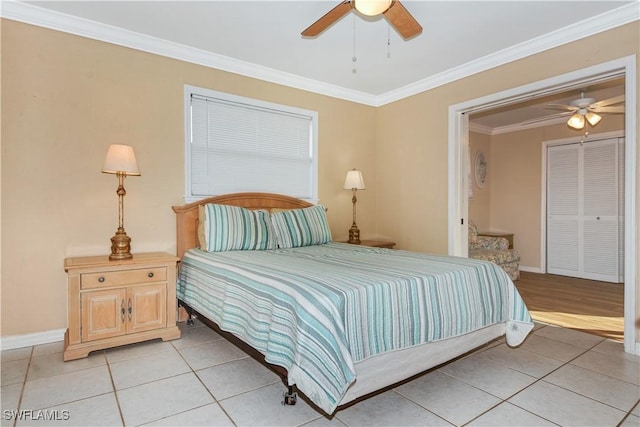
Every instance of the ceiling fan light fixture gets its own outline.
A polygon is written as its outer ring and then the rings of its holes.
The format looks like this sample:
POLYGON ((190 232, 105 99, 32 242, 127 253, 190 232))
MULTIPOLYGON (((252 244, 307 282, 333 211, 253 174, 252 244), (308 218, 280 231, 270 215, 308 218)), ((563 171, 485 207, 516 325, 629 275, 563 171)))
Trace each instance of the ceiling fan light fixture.
POLYGON ((584 128, 585 124, 585 117, 581 114, 577 113, 573 115, 572 115, 570 119, 567 121, 567 125, 571 127, 572 128, 579 130, 584 128))
POLYGON ((376 16, 381 14, 387 10, 391 6, 392 0, 352 0, 354 4, 354 8, 359 12, 367 16, 376 16))
POLYGON ((602 117, 599 115, 593 112, 590 112, 585 115, 586 119, 592 127, 596 125, 601 121, 602 117))

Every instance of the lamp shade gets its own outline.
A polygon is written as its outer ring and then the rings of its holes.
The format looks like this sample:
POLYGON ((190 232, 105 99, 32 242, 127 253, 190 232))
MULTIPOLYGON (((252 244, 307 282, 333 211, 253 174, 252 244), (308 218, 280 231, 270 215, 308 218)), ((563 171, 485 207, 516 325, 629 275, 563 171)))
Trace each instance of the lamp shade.
POLYGON ((575 129, 580 130, 578 129, 583 129, 585 125, 585 118, 582 114, 576 113, 568 120, 567 125, 575 129))
POLYGON ((585 115, 586 119, 592 127, 598 124, 602 118, 601 116, 595 113, 591 112, 590 112, 585 115))
POLYGON ((354 0, 354 5, 355 9, 364 15, 371 16, 375 16, 380 14, 386 11, 390 6, 393 0, 354 0))
POLYGON ((137 163, 133 148, 131 146, 115 144, 109 146, 102 170, 103 173, 117 174, 118 172, 123 173, 126 175, 140 175, 139 169, 137 163))
POLYGON ((344 189, 350 189, 365 190, 365 185, 362 173, 359 171, 354 169, 347 172, 344 185, 344 189))

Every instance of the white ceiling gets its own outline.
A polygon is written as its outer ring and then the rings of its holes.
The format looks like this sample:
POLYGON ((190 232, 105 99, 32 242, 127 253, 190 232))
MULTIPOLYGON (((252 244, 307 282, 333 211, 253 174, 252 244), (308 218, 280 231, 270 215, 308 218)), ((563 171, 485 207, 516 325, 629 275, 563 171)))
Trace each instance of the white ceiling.
MULTIPOLYGON (((639 1, 402 1, 406 8, 424 28, 423 33, 406 42, 388 25, 384 17, 366 18, 353 11, 315 38, 304 38, 299 33, 336 5, 341 0, 313 1, 32 1, 24 2, 2 1, 2 16, 182 59, 284 84, 372 105, 380 105, 519 58, 635 20, 640 18, 639 1)), ((505 122, 495 122, 486 126, 502 126, 505 122)))

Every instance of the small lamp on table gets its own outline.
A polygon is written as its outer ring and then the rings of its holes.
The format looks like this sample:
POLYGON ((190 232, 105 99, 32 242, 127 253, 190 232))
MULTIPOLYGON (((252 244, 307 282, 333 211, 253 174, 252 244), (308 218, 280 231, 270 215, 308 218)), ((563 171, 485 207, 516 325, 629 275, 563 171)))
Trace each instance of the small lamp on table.
POLYGON ((124 210, 123 199, 126 194, 124 186, 124 178, 128 175, 139 176, 140 174, 133 148, 126 145, 113 144, 109 148, 105 160, 102 172, 117 175, 119 184, 116 192, 119 199, 119 221, 117 230, 115 234, 111 239, 111 253, 109 257, 110 260, 122 260, 132 258, 130 243, 131 239, 124 230, 124 210))
POLYGON ((365 190, 365 185, 362 173, 354 168, 353 170, 348 171, 345 179, 344 188, 352 190, 353 219, 352 225, 349 231, 349 238, 348 243, 356 244, 360 244, 360 232, 356 224, 356 214, 357 194, 357 190, 365 190))

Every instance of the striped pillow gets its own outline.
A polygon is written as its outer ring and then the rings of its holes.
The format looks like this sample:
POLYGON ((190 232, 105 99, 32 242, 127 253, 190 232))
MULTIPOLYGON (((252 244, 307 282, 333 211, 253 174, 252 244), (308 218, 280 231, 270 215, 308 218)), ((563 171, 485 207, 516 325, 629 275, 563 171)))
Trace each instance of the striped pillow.
POLYGON ((332 242, 331 233, 326 216, 325 208, 321 205, 317 205, 312 207, 271 213, 271 218, 279 248, 287 248, 316 245, 332 242))
POLYGON ((276 249, 275 235, 272 229, 268 211, 260 210, 252 210, 234 206, 215 204, 206 204, 203 208, 204 218, 200 243, 201 249, 211 252, 237 250, 255 250, 276 249))

